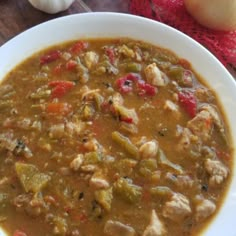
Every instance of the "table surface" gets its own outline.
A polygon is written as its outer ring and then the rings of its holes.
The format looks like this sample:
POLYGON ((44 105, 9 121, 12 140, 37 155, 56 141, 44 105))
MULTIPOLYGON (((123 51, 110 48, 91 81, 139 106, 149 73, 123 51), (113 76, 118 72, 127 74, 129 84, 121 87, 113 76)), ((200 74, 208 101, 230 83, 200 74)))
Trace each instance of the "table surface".
POLYGON ((62 16, 78 13, 93 11, 103 11, 122 12, 127 13, 128 11, 129 0, 75 0, 69 9, 63 12, 56 14, 47 14, 40 11, 31 6, 28 0, 0 0, 0 46, 7 41, 16 35, 25 30, 40 23, 62 16))

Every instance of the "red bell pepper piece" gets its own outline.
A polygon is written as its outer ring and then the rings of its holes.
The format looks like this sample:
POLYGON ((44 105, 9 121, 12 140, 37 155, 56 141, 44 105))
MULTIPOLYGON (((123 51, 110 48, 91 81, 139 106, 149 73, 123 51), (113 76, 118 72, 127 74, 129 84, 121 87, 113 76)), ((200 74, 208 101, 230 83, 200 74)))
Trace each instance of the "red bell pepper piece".
POLYGON ((108 57, 111 64, 114 64, 115 60, 115 54, 114 49, 110 48, 106 48, 105 51, 105 53, 108 57))
POLYGON ((24 232, 20 230, 15 230, 13 234, 13 236, 26 236, 28 235, 24 232))
POLYGON ((79 41, 75 43, 70 49, 71 52, 75 54, 78 54, 79 53, 88 47, 88 43, 87 42, 79 41))
POLYGON ((63 64, 61 63, 58 64, 58 66, 57 64, 53 70, 53 74, 55 75, 58 75, 62 72, 63 68, 63 64))
POLYGON ((54 98, 59 98, 63 96, 75 86, 75 83, 70 81, 63 81, 57 80, 55 81, 50 81, 48 85, 53 88, 52 90, 51 97, 54 98))
POLYGON ((154 96, 157 92, 157 88, 147 83, 140 83, 139 81, 138 85, 139 91, 139 95, 143 95, 154 96))
POLYGON ((128 74, 127 75, 116 80, 116 84, 118 88, 120 91, 120 92, 124 93, 128 93, 132 91, 133 89, 133 82, 137 82, 137 81, 141 80, 141 78, 138 74, 130 73, 128 74))
POLYGON ((66 64, 66 69, 68 70, 72 70, 76 68, 77 64, 78 63, 74 60, 69 60, 66 64))
POLYGON ((57 50, 53 50, 55 51, 52 51, 40 57, 40 65, 43 65, 54 61, 60 58, 61 56, 61 52, 57 50))
POLYGON ((193 93, 193 92, 185 90, 183 90, 178 93, 178 95, 179 101, 182 106, 189 115, 191 118, 195 117, 197 110, 197 102, 196 98, 193 93))
POLYGON ((134 123, 133 122, 133 118, 129 117, 120 117, 120 121, 130 124, 134 123))
POLYGON ((143 80, 142 80, 140 75, 138 74, 132 73, 127 74, 127 75, 116 80, 116 85, 121 93, 128 93, 132 91, 133 91, 133 84, 135 84, 138 90, 138 94, 140 95, 144 95, 153 96, 157 93, 157 88, 147 83, 143 80))
POLYGON ((64 114, 64 115, 68 114, 71 110, 71 105, 67 103, 49 103, 46 108, 46 112, 49 113, 57 115, 58 114, 64 114))

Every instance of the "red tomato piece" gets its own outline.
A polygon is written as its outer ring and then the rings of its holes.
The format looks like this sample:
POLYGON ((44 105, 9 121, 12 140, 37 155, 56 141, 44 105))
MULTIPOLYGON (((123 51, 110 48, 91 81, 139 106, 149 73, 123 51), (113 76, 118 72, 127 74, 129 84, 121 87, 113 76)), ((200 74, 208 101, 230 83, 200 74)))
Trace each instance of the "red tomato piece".
POLYGON ((182 106, 189 115, 191 118, 195 117, 197 110, 197 102, 196 98, 193 93, 193 92, 185 90, 180 91, 178 94, 179 101, 182 106))
POLYGON ((88 43, 87 42, 79 41, 75 43, 70 49, 71 52, 75 54, 78 54, 79 53, 88 47, 88 43))
POLYGON ((133 82, 135 83, 140 80, 141 80, 141 78, 138 74, 131 73, 127 74, 127 75, 116 80, 116 85, 120 91, 120 92, 124 93, 128 93, 132 91, 133 89, 133 82))
POLYGON ((105 51, 105 53, 108 57, 111 64, 114 64, 115 60, 115 54, 114 49, 110 48, 106 48, 105 51))
POLYGON ((71 110, 72 109, 70 104, 66 103, 49 103, 46 108, 47 113, 56 114, 64 114, 64 115, 68 114, 71 110))
POLYGON ((52 98, 59 98, 63 96, 75 86, 75 83, 70 81, 65 81, 55 80, 57 81, 52 81, 47 84, 51 87, 53 87, 51 95, 52 98))
POLYGON ((143 96, 142 95, 154 96, 157 92, 157 88, 147 83, 138 83, 139 93, 139 95, 143 96))
POLYGON ((57 65, 53 70, 53 74, 58 75, 62 72, 63 68, 63 66, 61 63, 57 65))
POLYGON ((120 117, 120 121, 130 124, 134 123, 133 122, 133 118, 129 117, 120 117))
POLYGON ((14 234, 12 235, 15 236, 26 236, 28 235, 24 232, 20 230, 15 230, 14 234))
POLYGON ((68 70, 72 70, 76 68, 77 64, 78 63, 74 60, 69 60, 66 64, 66 69, 68 70))
POLYGON ((40 57, 40 65, 43 65, 54 61, 60 58, 61 56, 61 52, 59 50, 56 50, 52 51, 40 57))

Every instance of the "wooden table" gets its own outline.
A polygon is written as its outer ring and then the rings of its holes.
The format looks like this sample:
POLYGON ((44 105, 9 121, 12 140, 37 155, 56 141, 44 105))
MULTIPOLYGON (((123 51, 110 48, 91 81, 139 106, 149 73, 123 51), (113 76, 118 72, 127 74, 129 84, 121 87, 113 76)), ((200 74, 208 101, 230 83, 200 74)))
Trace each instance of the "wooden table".
POLYGON ((129 0, 75 0, 75 1, 68 10, 57 14, 47 14, 33 8, 30 3, 26 0, 0 0, 0 46, 7 41, 21 32, 29 28, 38 24, 54 18, 71 14, 86 12, 91 11, 104 11, 123 12, 128 13, 128 8, 129 0))

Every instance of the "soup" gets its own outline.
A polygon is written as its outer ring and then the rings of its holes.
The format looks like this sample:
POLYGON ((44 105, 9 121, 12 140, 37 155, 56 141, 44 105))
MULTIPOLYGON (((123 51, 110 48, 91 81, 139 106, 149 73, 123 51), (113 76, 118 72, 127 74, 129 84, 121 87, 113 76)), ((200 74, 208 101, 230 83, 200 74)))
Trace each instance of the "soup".
POLYGON ((179 58, 170 51, 139 41, 124 39, 94 39, 69 42, 44 50, 32 56, 9 73, 2 83, 0 89, 0 209, 0 220, 2 228, 10 235, 19 236, 59 235, 84 236, 95 235, 128 236, 197 235, 207 226, 221 206, 230 181, 230 174, 232 167, 232 150, 225 120, 215 95, 200 79, 186 60, 179 58))

